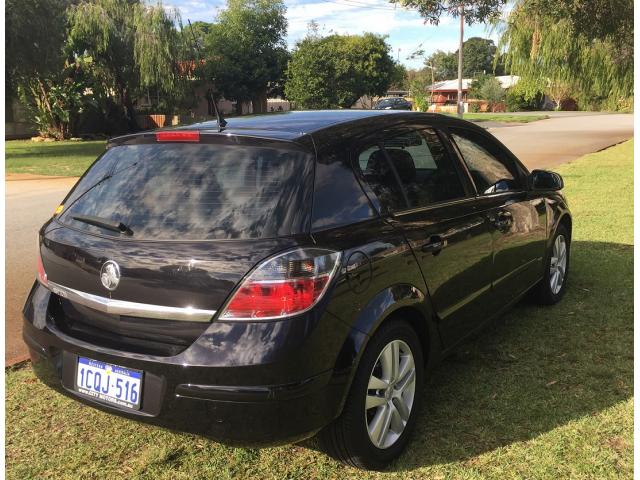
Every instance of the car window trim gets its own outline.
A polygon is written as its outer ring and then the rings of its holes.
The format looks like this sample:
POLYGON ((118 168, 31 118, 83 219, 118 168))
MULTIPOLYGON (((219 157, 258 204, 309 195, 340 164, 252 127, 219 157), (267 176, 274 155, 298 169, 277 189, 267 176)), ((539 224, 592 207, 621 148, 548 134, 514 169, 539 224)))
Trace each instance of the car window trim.
POLYGON ((384 146, 384 139, 382 138, 378 144, 379 148, 382 152, 388 167, 390 168, 393 173, 395 181, 399 187, 406 206, 408 208, 410 208, 410 204, 406 190, 403 185, 399 175, 395 166, 392 161, 390 156, 387 150, 384 146))
POLYGON ((393 218, 401 217, 407 215, 433 210, 439 208, 443 208, 447 207, 466 203, 475 201, 479 198, 475 196, 467 196, 461 198, 450 200, 442 201, 419 207, 412 208, 399 211, 392 212, 391 211, 389 215, 393 218))

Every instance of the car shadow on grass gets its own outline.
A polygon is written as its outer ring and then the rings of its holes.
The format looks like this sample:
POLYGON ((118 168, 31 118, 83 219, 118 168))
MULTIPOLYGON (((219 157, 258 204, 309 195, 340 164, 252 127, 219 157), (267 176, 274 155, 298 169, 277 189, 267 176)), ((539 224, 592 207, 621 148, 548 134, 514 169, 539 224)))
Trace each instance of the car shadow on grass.
MULTIPOLYGON (((586 415, 591 415, 631 397, 633 390, 633 246, 595 242, 574 242, 571 254, 571 267, 567 294, 558 305, 542 308, 526 298, 507 314, 460 347, 437 368, 422 392, 424 402, 413 437, 406 451, 390 470, 412 470, 419 467, 466 460, 483 453, 518 442, 529 440, 586 415)), ((304 442, 311 448, 317 448, 313 442, 304 442)))

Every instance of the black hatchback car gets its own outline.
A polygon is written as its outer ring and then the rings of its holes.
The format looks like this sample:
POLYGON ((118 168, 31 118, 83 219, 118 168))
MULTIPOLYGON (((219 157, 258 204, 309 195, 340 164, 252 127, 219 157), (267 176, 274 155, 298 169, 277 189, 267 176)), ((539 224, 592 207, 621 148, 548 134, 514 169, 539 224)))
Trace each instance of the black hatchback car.
POLYGON ((214 121, 177 129, 128 135, 110 140, 104 153, 87 171, 39 233, 37 279, 24 306, 24 335, 38 376, 51 387, 86 404, 139 421, 197 433, 235 445, 268 445, 296 441, 318 433, 325 450, 341 460, 362 468, 380 469, 400 454, 415 423, 423 393, 424 374, 461 341, 531 291, 542 304, 553 304, 563 296, 567 280, 572 222, 557 173, 528 170, 495 138, 472 123, 434 114, 373 111, 289 112, 234 120, 220 130, 214 121))
POLYGON ((378 110, 391 110, 389 109, 398 110, 412 110, 412 103, 404 98, 402 97, 388 97, 380 100, 376 103, 373 109, 378 110))

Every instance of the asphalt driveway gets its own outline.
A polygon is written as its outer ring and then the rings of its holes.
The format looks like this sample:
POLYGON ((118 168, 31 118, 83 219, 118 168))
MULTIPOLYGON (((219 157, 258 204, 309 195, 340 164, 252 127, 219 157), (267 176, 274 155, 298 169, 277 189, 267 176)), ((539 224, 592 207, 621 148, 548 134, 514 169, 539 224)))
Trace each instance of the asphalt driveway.
MULTIPOLYGON (((5 363, 10 364, 25 357, 27 350, 21 339, 21 309, 25 298, 35 278, 36 266, 36 234, 40 226, 47 220, 75 182, 75 178, 54 178, 27 179, 23 176, 6 179, 6 224, 5 228, 6 248, 5 271, 5 363)), ((561 112, 553 115, 550 119, 521 125, 493 127, 489 126, 489 130, 514 152, 529 168, 550 168, 631 138, 633 134, 633 114, 598 114, 561 112)))

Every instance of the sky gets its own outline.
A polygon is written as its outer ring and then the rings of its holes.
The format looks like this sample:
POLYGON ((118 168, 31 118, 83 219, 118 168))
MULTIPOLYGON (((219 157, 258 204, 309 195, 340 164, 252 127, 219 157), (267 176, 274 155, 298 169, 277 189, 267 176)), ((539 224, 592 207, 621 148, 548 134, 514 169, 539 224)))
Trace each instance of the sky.
MULTIPOLYGON (((458 45, 459 21, 450 17, 442 18, 438 26, 426 24, 417 12, 396 6, 384 0, 284 0, 287 8, 288 30, 287 41, 291 50, 297 41, 306 35, 309 21, 314 20, 319 24, 321 34, 339 33, 344 34, 357 34, 368 32, 387 35, 387 42, 391 47, 393 58, 398 60, 409 68, 420 68, 424 60, 407 58, 419 48, 423 48, 427 56, 436 50, 455 51, 458 45)), ((164 7, 179 10, 183 23, 187 25, 187 20, 212 22, 218 10, 224 7, 226 0, 164 0, 164 7)), ((469 26, 465 24, 465 39, 476 36, 497 40, 496 34, 483 24, 469 26)))

